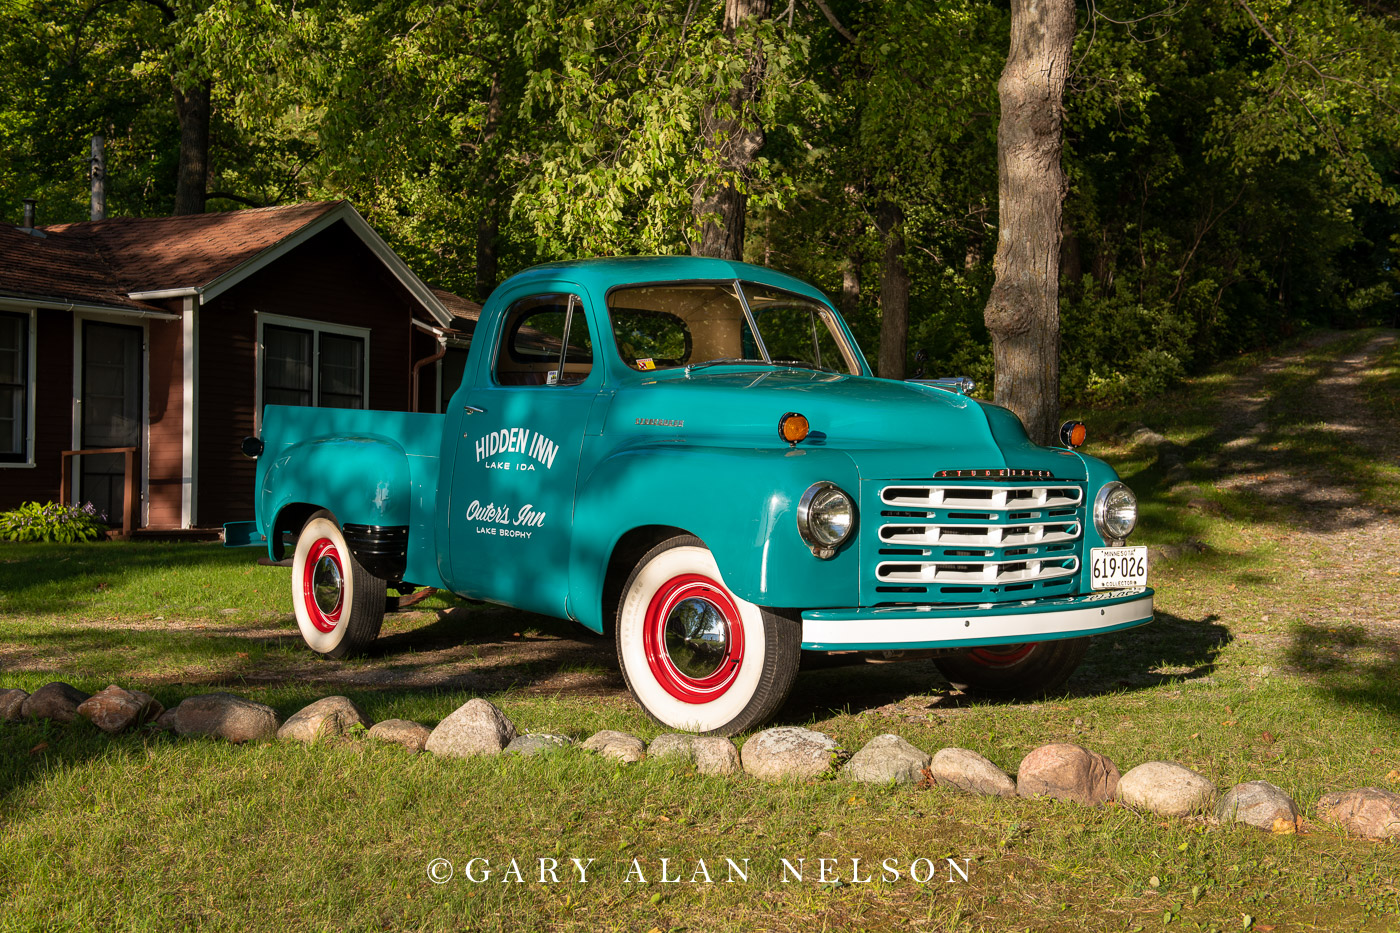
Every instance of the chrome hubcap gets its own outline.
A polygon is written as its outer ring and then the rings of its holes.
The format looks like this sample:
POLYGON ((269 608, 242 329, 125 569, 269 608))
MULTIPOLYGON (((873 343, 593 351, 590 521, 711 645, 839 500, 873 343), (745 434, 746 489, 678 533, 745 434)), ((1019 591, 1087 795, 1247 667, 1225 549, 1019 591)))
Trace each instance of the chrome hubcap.
POLYGON ((340 604, 343 590, 343 580, 339 564, 329 555, 323 555, 316 564, 313 575, 313 593, 318 608, 327 615, 332 614, 340 604))
POLYGON ((665 645, 668 656, 678 671, 687 677, 699 680, 716 674, 729 654, 729 626, 721 610, 705 599, 689 598, 680 602, 671 610, 665 625, 665 645))

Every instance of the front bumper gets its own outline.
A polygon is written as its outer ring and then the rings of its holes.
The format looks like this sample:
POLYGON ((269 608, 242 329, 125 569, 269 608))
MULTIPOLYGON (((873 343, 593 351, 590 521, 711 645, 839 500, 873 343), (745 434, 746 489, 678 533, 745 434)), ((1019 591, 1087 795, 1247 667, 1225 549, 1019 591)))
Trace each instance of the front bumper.
POLYGON ((810 610, 802 613, 802 649, 822 651, 857 650, 898 650, 969 647, 1046 641, 1104 634, 1145 624, 1153 620, 1153 589, 1145 587, 1122 590, 1106 591, 1077 596, 951 607, 934 605, 810 610))

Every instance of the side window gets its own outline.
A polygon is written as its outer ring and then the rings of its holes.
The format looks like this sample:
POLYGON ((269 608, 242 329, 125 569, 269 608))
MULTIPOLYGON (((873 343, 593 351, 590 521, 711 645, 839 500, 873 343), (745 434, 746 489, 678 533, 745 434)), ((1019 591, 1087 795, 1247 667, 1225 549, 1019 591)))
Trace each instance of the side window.
POLYGON ((507 311, 494 366, 494 378, 498 385, 527 386, 575 385, 583 382, 592 370, 593 354, 583 304, 576 296, 565 294, 531 296, 518 302, 507 311))

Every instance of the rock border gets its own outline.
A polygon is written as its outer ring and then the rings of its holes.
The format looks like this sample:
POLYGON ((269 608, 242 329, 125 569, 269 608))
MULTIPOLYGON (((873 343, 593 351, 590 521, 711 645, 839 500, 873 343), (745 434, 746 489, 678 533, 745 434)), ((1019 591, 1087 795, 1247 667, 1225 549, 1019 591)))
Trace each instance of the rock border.
MULTIPOLYGON (((376 724, 345 696, 322 697, 282 722, 273 708, 224 692, 193 695, 166 712, 148 693, 112 685, 92 697, 63 682, 50 682, 29 695, 22 690, 0 688, 0 723, 37 719, 66 723, 84 717, 109 736, 134 728, 224 739, 235 744, 257 741, 350 743, 362 737, 448 758, 488 756, 549 757, 557 753, 588 753, 627 766, 648 758, 676 758, 708 776, 747 775, 762 782, 839 780, 890 786, 907 783, 990 797, 1048 798, 1078 806, 1119 806, 1162 817, 1230 826, 1241 823, 1278 835, 1292 835, 1304 827, 1303 810, 1286 792, 1263 780, 1238 783, 1221 794, 1208 778, 1174 761, 1148 761, 1120 776, 1116 764, 1102 754, 1072 743, 1050 743, 1028 751, 1014 778, 973 750, 945 746, 932 756, 893 733, 875 736, 853 755, 823 732, 792 726, 772 727, 748 737, 740 751, 729 738, 666 733, 648 742, 627 733, 606 729, 581 742, 569 736, 545 733, 522 734, 500 708, 481 698, 470 699, 431 728, 412 721, 394 718, 376 724)), ((1313 811, 1346 836, 1381 840, 1400 839, 1400 795, 1373 787, 1322 794, 1313 811)))

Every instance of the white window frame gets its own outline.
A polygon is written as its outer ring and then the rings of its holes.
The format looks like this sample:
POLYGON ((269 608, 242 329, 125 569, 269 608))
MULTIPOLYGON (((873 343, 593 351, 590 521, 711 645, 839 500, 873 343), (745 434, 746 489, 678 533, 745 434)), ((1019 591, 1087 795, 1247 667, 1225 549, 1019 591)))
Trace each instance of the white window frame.
POLYGON ((26 387, 26 418, 25 459, 20 461, 0 462, 0 469, 30 469, 36 467, 36 425, 37 367, 36 363, 37 343, 37 307, 13 307, 0 305, 0 312, 25 316, 28 318, 27 334, 28 344, 26 356, 26 373, 23 381, 26 387))
POLYGON ((256 311, 257 325, 254 426, 254 435, 260 435, 263 407, 263 371, 266 355, 264 329, 266 324, 315 332, 313 343, 312 407, 319 407, 320 361, 320 333, 329 333, 363 339, 364 393, 365 410, 371 409, 371 384, 370 373, 371 329, 256 311))

